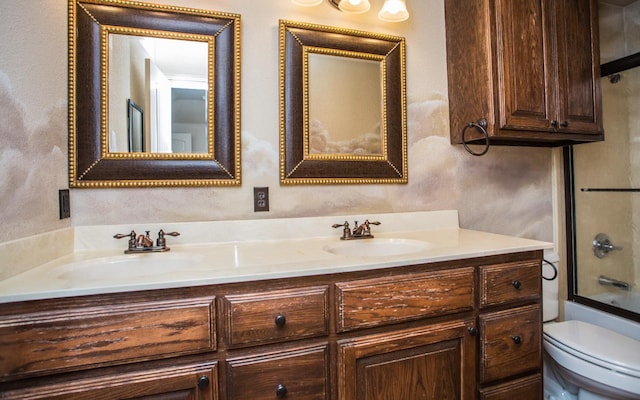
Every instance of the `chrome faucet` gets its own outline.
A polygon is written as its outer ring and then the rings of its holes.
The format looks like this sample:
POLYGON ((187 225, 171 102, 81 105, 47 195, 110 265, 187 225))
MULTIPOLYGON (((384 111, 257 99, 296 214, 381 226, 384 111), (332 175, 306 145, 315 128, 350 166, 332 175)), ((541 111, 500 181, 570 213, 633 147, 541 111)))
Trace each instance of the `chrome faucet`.
POLYGON ((332 227, 336 228, 343 227, 343 233, 340 239, 342 240, 365 239, 370 239, 375 237, 371 233, 370 225, 381 225, 381 222, 376 221, 371 223, 368 219, 365 222, 359 225, 357 221, 355 221, 353 230, 351 230, 348 221, 346 221, 342 224, 333 224, 332 227))
POLYGON ((116 239, 129 238, 127 250, 124 251, 124 254, 150 252, 165 252, 170 250, 170 248, 166 246, 166 242, 165 235, 173 236, 175 237, 181 234, 177 232, 165 232, 161 229, 158 234, 158 237, 154 246, 154 243, 150 236, 150 231, 146 231, 146 234, 136 235, 136 232, 132 230, 129 234, 117 234, 113 236, 116 239))

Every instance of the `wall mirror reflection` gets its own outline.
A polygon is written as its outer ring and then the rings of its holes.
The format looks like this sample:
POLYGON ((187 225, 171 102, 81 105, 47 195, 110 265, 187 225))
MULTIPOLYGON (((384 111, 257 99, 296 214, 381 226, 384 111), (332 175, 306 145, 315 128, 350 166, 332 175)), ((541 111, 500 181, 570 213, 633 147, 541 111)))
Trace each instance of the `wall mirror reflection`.
POLYGON ((308 53, 308 75, 313 78, 308 81, 309 134, 309 155, 322 154, 326 155, 335 154, 373 155, 382 156, 383 152, 382 121, 382 55, 376 60, 360 59, 357 54, 344 56, 319 53, 308 53), (350 110, 349 114, 343 111, 350 110))
POLYGON ((281 184, 354 183, 407 183, 405 71, 405 39, 400 37, 280 20, 280 83, 281 97, 280 146, 281 184))
POLYGON ((70 187, 200 186, 240 184, 240 15, 213 11, 117 0, 70 0, 69 33, 76 33, 69 36, 70 187), (137 116, 141 117, 141 124, 132 120, 137 116))
POLYGON ((144 118, 144 114, 142 108, 135 103, 130 99, 128 99, 128 150, 130 152, 145 152, 144 137, 144 128, 143 124, 144 118))
POLYGON ((109 114, 107 131, 108 135, 109 152, 124 152, 131 151, 127 145, 127 133, 123 116, 122 107, 128 99, 134 101, 138 108, 146 110, 143 121, 144 130, 143 144, 144 152, 157 153, 208 153, 209 132, 207 112, 214 109, 208 106, 208 52, 209 40, 205 35, 202 41, 194 41, 194 35, 187 35, 187 40, 183 40, 151 36, 152 32, 141 31, 141 36, 110 33, 108 37, 108 84, 109 90, 107 102, 109 114))

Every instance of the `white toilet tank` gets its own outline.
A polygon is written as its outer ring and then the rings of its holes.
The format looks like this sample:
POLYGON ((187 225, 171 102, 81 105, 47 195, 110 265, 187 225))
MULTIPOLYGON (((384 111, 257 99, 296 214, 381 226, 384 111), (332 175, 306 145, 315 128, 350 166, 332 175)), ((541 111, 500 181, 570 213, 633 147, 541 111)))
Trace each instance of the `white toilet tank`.
POLYGON ((552 250, 545 250, 544 255, 544 260, 542 264, 542 282, 543 304, 543 321, 546 322, 551 321, 559 317, 559 279, 558 275, 559 261, 559 255, 552 250))

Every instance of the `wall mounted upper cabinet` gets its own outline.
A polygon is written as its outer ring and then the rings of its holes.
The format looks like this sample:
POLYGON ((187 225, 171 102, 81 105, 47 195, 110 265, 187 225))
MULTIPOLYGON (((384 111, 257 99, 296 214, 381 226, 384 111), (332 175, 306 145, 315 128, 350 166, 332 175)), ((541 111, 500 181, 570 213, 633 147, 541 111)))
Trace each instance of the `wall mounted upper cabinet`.
POLYGON ((604 140, 601 112, 598 29, 598 6, 596 0, 473 0, 446 0, 445 4, 451 135, 451 143, 481 143, 552 146, 604 140), (479 125, 480 120, 486 120, 486 139, 479 125))

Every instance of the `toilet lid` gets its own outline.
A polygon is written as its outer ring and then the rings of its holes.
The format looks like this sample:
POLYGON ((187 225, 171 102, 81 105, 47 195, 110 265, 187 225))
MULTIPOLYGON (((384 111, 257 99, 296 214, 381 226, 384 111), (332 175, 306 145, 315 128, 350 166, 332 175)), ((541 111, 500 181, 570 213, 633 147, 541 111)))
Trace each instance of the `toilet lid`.
POLYGON ((640 376, 640 341, 599 326, 575 320, 561 322, 544 325, 544 334, 562 344, 576 356, 587 360, 596 361, 603 366, 608 366, 619 370, 616 366, 626 370, 625 372, 640 376))

